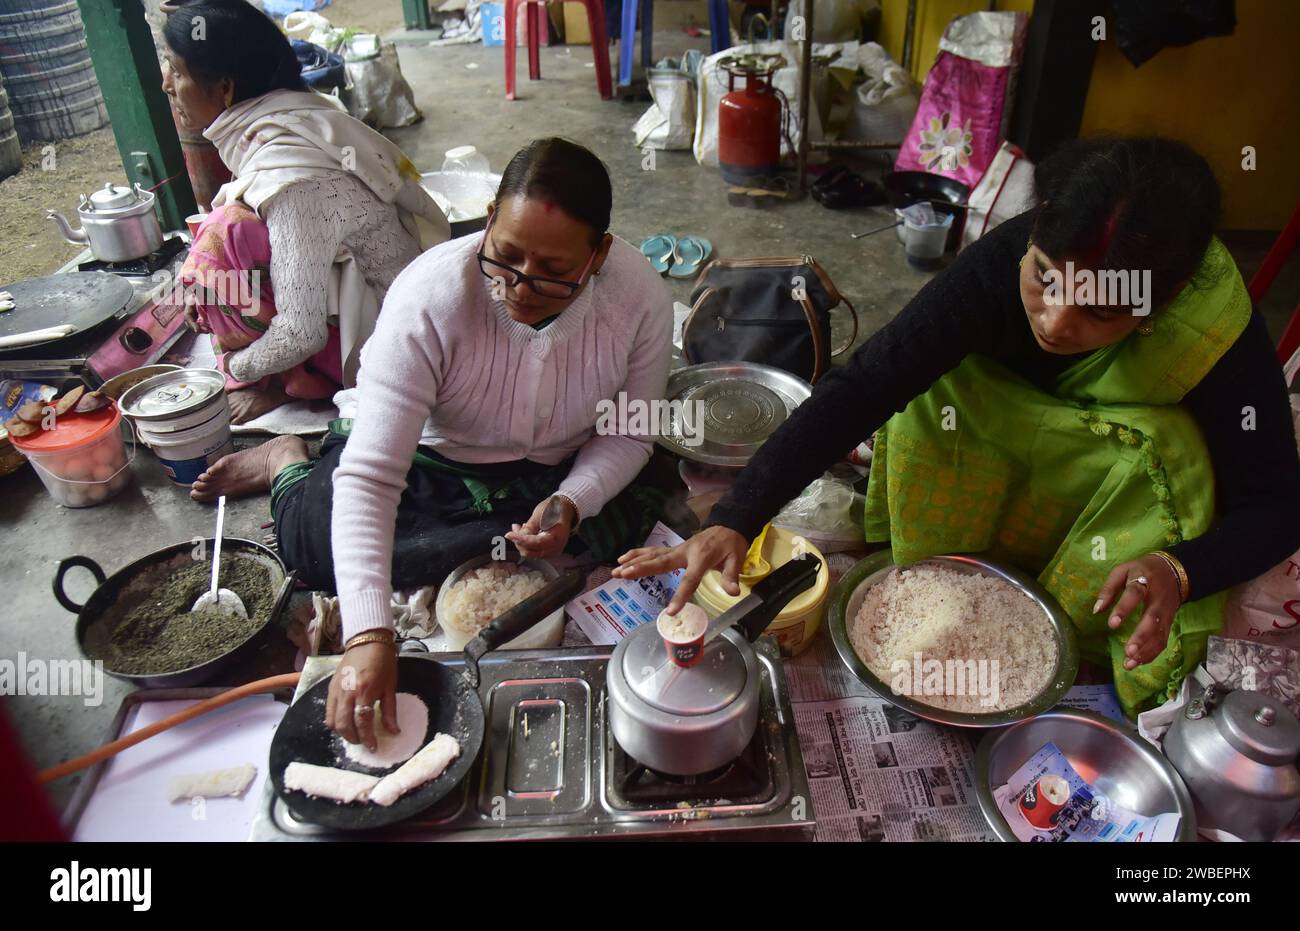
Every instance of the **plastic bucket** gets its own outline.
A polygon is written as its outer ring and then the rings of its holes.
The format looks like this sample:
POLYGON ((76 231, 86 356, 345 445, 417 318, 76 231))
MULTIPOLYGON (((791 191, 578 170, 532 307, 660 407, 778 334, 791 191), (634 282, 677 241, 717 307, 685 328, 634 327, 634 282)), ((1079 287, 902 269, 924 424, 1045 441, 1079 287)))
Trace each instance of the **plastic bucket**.
POLYGON ((938 267, 944 254, 949 231, 954 217, 950 214, 944 214, 941 222, 934 224, 917 224, 900 213, 903 224, 901 231, 908 263, 917 269, 930 270, 938 267))
POLYGON ((233 439, 230 428, 230 408, 224 400, 208 420, 196 425, 175 429, 173 422, 149 423, 141 422, 138 427, 141 440, 150 446, 170 480, 179 485, 190 485, 213 463, 234 452, 233 439))
POLYGON ((57 503, 70 508, 92 507, 110 500, 129 484, 131 477, 129 466, 134 459, 134 445, 129 458, 120 426, 123 417, 114 404, 97 414, 66 416, 57 420, 54 429, 41 431, 31 437, 10 438, 14 446, 27 457, 51 496, 57 503))
POLYGON ((230 410, 225 391, 225 377, 221 372, 210 369, 181 369, 151 377, 130 388, 122 395, 121 405, 124 412, 135 424, 142 442, 151 447, 171 481, 179 485, 189 485, 214 462, 234 451, 230 427, 230 410))
MULTIPOLYGON (((764 632, 777 640, 782 655, 787 657, 799 654, 810 646, 825 617, 828 605, 829 576, 824 557, 815 547, 805 541, 802 550, 821 561, 822 565, 812 588, 796 596, 781 611, 764 632)), ((722 586, 722 575, 716 570, 710 570, 703 578, 692 600, 705 610, 712 619, 732 607, 750 593, 749 586, 741 582, 739 596, 730 596, 722 586)), ((764 548, 764 556, 775 570, 795 556, 797 535, 783 528, 773 526, 769 529, 764 548)))

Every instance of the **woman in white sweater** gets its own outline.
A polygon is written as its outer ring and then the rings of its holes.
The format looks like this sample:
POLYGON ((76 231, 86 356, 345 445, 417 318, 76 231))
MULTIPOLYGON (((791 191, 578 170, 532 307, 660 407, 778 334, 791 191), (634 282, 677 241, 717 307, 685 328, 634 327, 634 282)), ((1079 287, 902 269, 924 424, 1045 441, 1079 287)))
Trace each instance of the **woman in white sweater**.
POLYGON ((636 248, 608 233, 612 190, 606 168, 589 150, 562 139, 536 140, 514 156, 504 173, 487 231, 437 246, 414 261, 391 286, 375 332, 365 348, 358 387, 337 397, 341 413, 313 463, 302 440, 288 436, 220 460, 199 482, 208 492, 245 493, 270 487, 280 554, 308 585, 339 592, 346 654, 330 693, 327 720, 346 739, 374 745, 374 725, 367 715, 377 699, 391 716, 396 672, 391 593, 440 582, 450 570, 507 538, 525 556, 546 558, 567 549, 612 561, 626 546, 639 544, 661 515, 669 484, 649 476, 654 427, 630 420, 665 393, 671 353, 671 302, 661 280, 636 248), (561 524, 540 533, 540 515, 553 495, 564 508, 561 524))
POLYGON ((212 141, 233 177, 215 196, 212 210, 198 230, 180 280, 193 300, 186 313, 195 329, 212 334, 236 423, 245 422, 291 399, 323 399, 354 383, 361 347, 372 332, 384 294, 400 271, 426 248, 449 238, 448 222, 419 183, 418 171, 392 142, 349 115, 336 99, 309 91, 301 77, 299 63, 287 39, 267 16, 239 0, 193 0, 170 14, 164 29, 164 87, 182 123, 212 141))

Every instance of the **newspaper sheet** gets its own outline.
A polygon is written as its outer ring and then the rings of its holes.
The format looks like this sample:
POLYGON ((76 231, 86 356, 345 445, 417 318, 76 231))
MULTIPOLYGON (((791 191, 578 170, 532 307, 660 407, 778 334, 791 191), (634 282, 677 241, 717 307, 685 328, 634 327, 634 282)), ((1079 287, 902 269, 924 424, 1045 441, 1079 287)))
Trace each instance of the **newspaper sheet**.
POLYGON ((817 819, 817 841, 967 841, 996 839, 977 805, 974 783, 974 746, 971 733, 922 720, 876 697, 850 674, 836 655, 829 637, 821 635, 804 654, 786 660, 784 666, 817 819))

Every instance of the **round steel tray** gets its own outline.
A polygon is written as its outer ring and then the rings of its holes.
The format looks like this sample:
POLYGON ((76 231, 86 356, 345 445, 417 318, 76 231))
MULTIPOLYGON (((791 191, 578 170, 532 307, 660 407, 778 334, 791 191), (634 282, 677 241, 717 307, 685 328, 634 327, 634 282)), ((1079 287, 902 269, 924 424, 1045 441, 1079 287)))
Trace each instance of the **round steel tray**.
POLYGON ((673 410, 664 431, 657 436, 657 443, 668 451, 687 460, 719 467, 742 468, 763 443, 811 393, 811 385, 794 375, 774 367, 745 362, 710 362, 679 369, 670 374, 666 393, 668 401, 689 403, 695 413, 683 421, 680 409, 673 410))
POLYGON ((973 555, 945 555, 922 560, 909 566, 934 565, 965 573, 991 576, 1011 584, 1038 604, 1050 621, 1055 632, 1058 655, 1056 668, 1045 689, 1032 700, 1014 708, 985 714, 951 711, 930 705, 910 696, 897 694, 868 668, 853 648, 848 632, 848 620, 855 617, 869 588, 882 581, 895 565, 888 550, 867 557, 856 564, 843 576, 831 595, 828 625, 837 653, 846 666, 860 681, 883 699, 919 717, 947 725, 966 727, 999 727, 1015 723, 1046 711, 1056 705, 1074 683, 1078 672, 1079 657, 1073 622, 1052 596, 1031 577, 1021 572, 996 565, 973 555))
POLYGON ((1090 712, 1062 708, 986 734, 978 747, 975 764, 978 803, 987 821, 1001 840, 1013 842, 1018 840, 996 804, 992 790, 1006 783, 1013 773, 1048 742, 1055 744, 1082 778, 1116 804, 1146 816, 1177 810, 1181 820, 1176 840, 1187 842, 1197 839, 1196 813, 1188 789, 1172 765, 1130 726, 1090 712))

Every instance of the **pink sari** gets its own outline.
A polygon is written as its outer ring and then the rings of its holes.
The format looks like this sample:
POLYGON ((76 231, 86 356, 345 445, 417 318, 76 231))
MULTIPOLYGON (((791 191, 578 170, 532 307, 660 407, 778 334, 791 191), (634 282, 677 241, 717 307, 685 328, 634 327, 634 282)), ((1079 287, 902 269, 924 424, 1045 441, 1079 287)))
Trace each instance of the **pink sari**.
POLYGON ((287 395, 307 400, 329 398, 342 387, 341 350, 337 326, 330 325, 327 345, 312 357, 278 374, 253 382, 239 382, 228 374, 226 355, 251 345, 266 332, 277 312, 271 283, 269 230, 254 211, 237 201, 214 209, 199 227, 181 273, 180 282, 198 317, 210 331, 220 370, 227 373, 227 390, 252 387, 267 388, 272 378, 279 378, 287 395))

